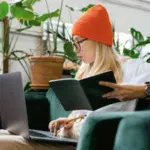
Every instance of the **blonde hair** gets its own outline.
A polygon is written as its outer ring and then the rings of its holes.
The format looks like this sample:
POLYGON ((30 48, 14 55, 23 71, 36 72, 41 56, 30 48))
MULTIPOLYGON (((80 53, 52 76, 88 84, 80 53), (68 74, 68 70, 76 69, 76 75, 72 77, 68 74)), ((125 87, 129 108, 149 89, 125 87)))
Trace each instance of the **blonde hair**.
POLYGON ((122 75, 121 60, 118 54, 110 47, 104 44, 97 42, 96 43, 96 54, 95 61, 91 64, 85 64, 83 61, 82 63, 78 70, 76 74, 76 79, 81 79, 85 77, 87 77, 101 73, 102 73, 108 70, 112 70, 116 79, 117 83, 123 82, 122 81, 122 75))

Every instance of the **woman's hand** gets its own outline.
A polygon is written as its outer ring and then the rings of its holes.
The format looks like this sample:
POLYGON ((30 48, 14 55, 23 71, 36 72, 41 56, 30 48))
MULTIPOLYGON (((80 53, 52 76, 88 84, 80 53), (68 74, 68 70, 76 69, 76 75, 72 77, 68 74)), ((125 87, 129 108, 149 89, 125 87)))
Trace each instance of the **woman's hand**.
POLYGON ((49 125, 50 132, 54 132, 54 135, 57 136, 57 133, 58 131, 61 127, 62 125, 65 129, 69 129, 73 126, 73 122, 68 120, 71 120, 68 118, 60 118, 56 120, 50 122, 49 125))
POLYGON ((132 100, 138 98, 144 98, 146 95, 145 91, 146 85, 133 85, 121 84, 117 84, 109 82, 104 82, 102 81, 98 83, 101 85, 106 86, 114 89, 114 91, 104 94, 103 97, 110 99, 111 98, 116 98, 120 100, 121 101, 125 101, 132 100))

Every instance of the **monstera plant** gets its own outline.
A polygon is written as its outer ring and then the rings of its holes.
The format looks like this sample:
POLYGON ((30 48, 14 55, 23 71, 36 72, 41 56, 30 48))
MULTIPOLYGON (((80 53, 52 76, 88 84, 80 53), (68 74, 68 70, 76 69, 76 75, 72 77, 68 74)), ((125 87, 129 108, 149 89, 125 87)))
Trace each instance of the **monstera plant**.
POLYGON ((146 60, 149 64, 150 62, 150 53, 148 53, 143 56, 140 55, 144 45, 145 47, 148 44, 150 44, 150 38, 149 36, 145 37, 143 36, 141 32, 136 30, 137 29, 131 28, 130 30, 130 34, 132 38, 132 43, 130 47, 131 48, 126 48, 126 44, 128 43, 128 40, 126 41, 124 45, 121 45, 119 41, 119 37, 116 41, 114 39, 114 46, 116 51, 121 54, 122 51, 123 53, 123 55, 128 56, 134 59, 139 58, 139 57, 146 60), (123 49, 120 48, 123 47, 123 49))

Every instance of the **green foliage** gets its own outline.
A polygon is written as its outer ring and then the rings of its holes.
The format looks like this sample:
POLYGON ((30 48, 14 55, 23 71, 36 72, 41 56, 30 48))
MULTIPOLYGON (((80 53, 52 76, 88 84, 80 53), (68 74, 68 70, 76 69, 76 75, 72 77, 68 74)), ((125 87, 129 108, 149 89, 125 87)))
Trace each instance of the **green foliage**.
POLYGON ((90 8, 96 5, 92 4, 89 4, 88 6, 82 8, 78 8, 74 9, 74 8, 67 5, 65 6, 68 8, 72 11, 76 11, 85 12, 90 8))
POLYGON ((74 60, 78 59, 77 58, 77 56, 73 49, 74 49, 73 46, 74 45, 70 42, 66 42, 64 45, 64 51, 66 56, 73 59, 74 60))
MULTIPOLYGON (((57 44, 57 38, 61 39, 64 43, 63 47, 64 51, 63 53, 61 52, 55 51, 55 54, 59 54, 62 53, 60 54, 66 56, 64 57, 78 64, 79 62, 79 61, 76 54, 73 49, 74 49, 73 43, 73 39, 72 35, 69 34, 65 25, 65 23, 63 23, 62 28, 62 32, 58 30, 54 30, 51 23, 51 27, 45 32, 49 32, 48 33, 56 35, 57 36, 53 36, 54 44, 54 45, 57 44), (68 34, 66 36, 66 30, 68 34)), ((76 9, 75 9, 72 7, 66 5, 66 7, 70 8, 69 9, 69 10, 74 11, 79 11, 84 12, 88 10, 90 8, 94 6, 94 4, 90 4, 87 6, 82 8, 76 9)), ((56 46, 54 46, 54 49, 58 47, 56 46)), ((60 12, 59 16, 59 18, 61 14, 60 12)), ((61 8, 60 11, 61 13, 61 8)))
POLYGON ((9 34, 11 21, 14 19, 18 21, 21 27, 16 31, 20 32, 24 30, 28 29, 34 26, 40 26, 41 24, 41 23, 50 18, 57 17, 60 15, 60 11, 58 8, 56 11, 49 13, 43 14, 39 14, 34 10, 33 6, 35 3, 41 1, 39 0, 13 0, 13 1, 9 3, 5 1, 0 2, 0 20, 5 20, 5 25, 7 29, 4 35, 5 36, 4 38, 3 51, 3 55, 6 57, 3 59, 9 59, 18 61, 24 70, 30 81, 30 76, 27 63, 25 59, 31 55, 29 54, 28 54, 22 50, 15 50, 15 46, 19 38, 19 32, 15 38, 14 34, 9 41, 9 34), (6 23, 7 21, 8 23, 8 24, 6 23))
POLYGON ((94 6, 93 4, 89 4, 89 5, 78 10, 82 11, 80 12, 85 12, 90 8, 94 6))
MULTIPOLYGON (((131 48, 129 49, 126 48, 126 44, 128 41, 123 45, 124 49, 123 47, 123 55, 128 56, 134 59, 139 58, 141 53, 142 47, 148 44, 150 44, 150 37, 145 37, 145 39, 141 32, 136 30, 133 28, 131 28, 130 31, 131 37, 132 35, 132 40, 133 40, 131 48)), ((122 50, 121 49, 122 44, 121 46, 120 44, 119 37, 116 42, 114 39, 114 46, 116 51, 117 51, 120 55, 122 50)), ((150 55, 149 53, 144 56, 143 55, 143 60, 146 56, 147 57, 150 55)), ((150 57, 148 58, 147 58, 147 62, 149 62, 150 64, 150 57)))
POLYGON ((55 10, 55 11, 51 13, 47 13, 39 17, 37 17, 37 20, 42 21, 42 22, 46 20, 54 17, 58 17, 60 14, 60 9, 59 9, 55 10))
POLYGON ((9 18, 9 20, 16 18, 19 22, 27 28, 23 28, 18 30, 19 31, 23 31, 24 29, 31 28, 33 26, 40 26, 41 24, 41 23, 50 18, 57 17, 60 15, 60 10, 58 9, 53 12, 44 14, 41 15, 34 11, 33 6, 35 3, 41 1, 39 0, 18 0, 10 3, 4 2, 0 2, 0 19, 7 17, 9 18), (10 14, 10 16, 6 16, 8 15, 9 12, 10 14))
POLYGON ((150 56, 147 60, 148 63, 150 63, 150 56))
POLYGON ((40 2, 40 0, 25 0, 27 1, 23 1, 23 6, 26 8, 33 10, 32 7, 36 2, 40 2))
POLYGON ((27 82, 24 88, 24 91, 25 93, 29 91, 30 89, 31 91, 30 83, 31 85, 31 82, 27 82))
POLYGON ((7 13, 8 15, 9 10, 9 6, 7 2, 4 1, 0 3, 0 19, 4 19, 2 18, 6 17, 7 13))
POLYGON ((22 19, 27 20, 33 20, 34 18, 34 13, 30 10, 29 9, 27 10, 26 8, 18 6, 12 5, 14 6, 11 6, 10 10, 13 17, 18 19, 18 20, 22 19))
POLYGON ((131 27, 130 32, 134 40, 138 41, 136 42, 140 42, 144 41, 144 38, 142 34, 140 34, 142 33, 138 31, 133 28, 132 29, 131 27))
POLYGON ((73 69, 69 71, 71 72, 70 73, 73 79, 75 77, 77 70, 73 69))
POLYGON ((129 56, 132 58, 138 58, 140 54, 139 52, 136 52, 132 50, 125 48, 123 50, 124 55, 129 56))

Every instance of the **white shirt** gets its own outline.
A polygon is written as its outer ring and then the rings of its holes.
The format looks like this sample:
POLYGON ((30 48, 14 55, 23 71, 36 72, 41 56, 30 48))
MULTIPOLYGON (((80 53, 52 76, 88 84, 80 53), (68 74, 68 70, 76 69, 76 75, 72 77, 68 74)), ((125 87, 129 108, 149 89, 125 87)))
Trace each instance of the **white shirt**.
POLYGON ((142 84, 146 82, 146 81, 150 81, 150 63, 148 63, 141 59, 130 59, 125 62, 121 64, 123 73, 123 83, 132 84, 142 84))
MULTIPOLYGON (((123 83, 130 84, 142 84, 147 81, 150 81, 150 64, 143 61, 144 60, 138 59, 130 59, 121 64, 123 73, 123 83)), ((107 112, 124 111, 132 111, 135 109, 137 100, 130 100, 132 101, 120 102, 108 105, 97 110, 92 113, 103 113, 107 112)), ((78 139, 83 122, 84 124, 85 119, 80 120, 82 121, 76 122, 74 123, 72 129, 67 132, 72 134, 69 136, 76 139, 78 139)), ((82 115, 88 115, 93 111, 83 110, 76 110, 78 111, 73 111, 70 116, 71 117, 76 117, 82 115)), ((68 133, 63 131, 61 134, 64 135, 68 133)))
MULTIPOLYGON (((123 73, 123 83, 128 84, 143 84, 147 81, 150 81, 150 63, 148 63, 141 59, 128 59, 128 60, 124 62, 123 61, 121 65, 123 73)), ((136 105, 136 100, 130 100, 132 101, 121 102, 108 105, 97 110, 95 111, 104 112, 108 112, 109 110, 113 112, 114 111, 133 111, 135 109, 136 105)), ((82 114, 87 114, 87 115, 92 111, 82 110, 75 110, 77 111, 73 111, 73 113, 72 113, 74 117, 78 116, 82 114)))

